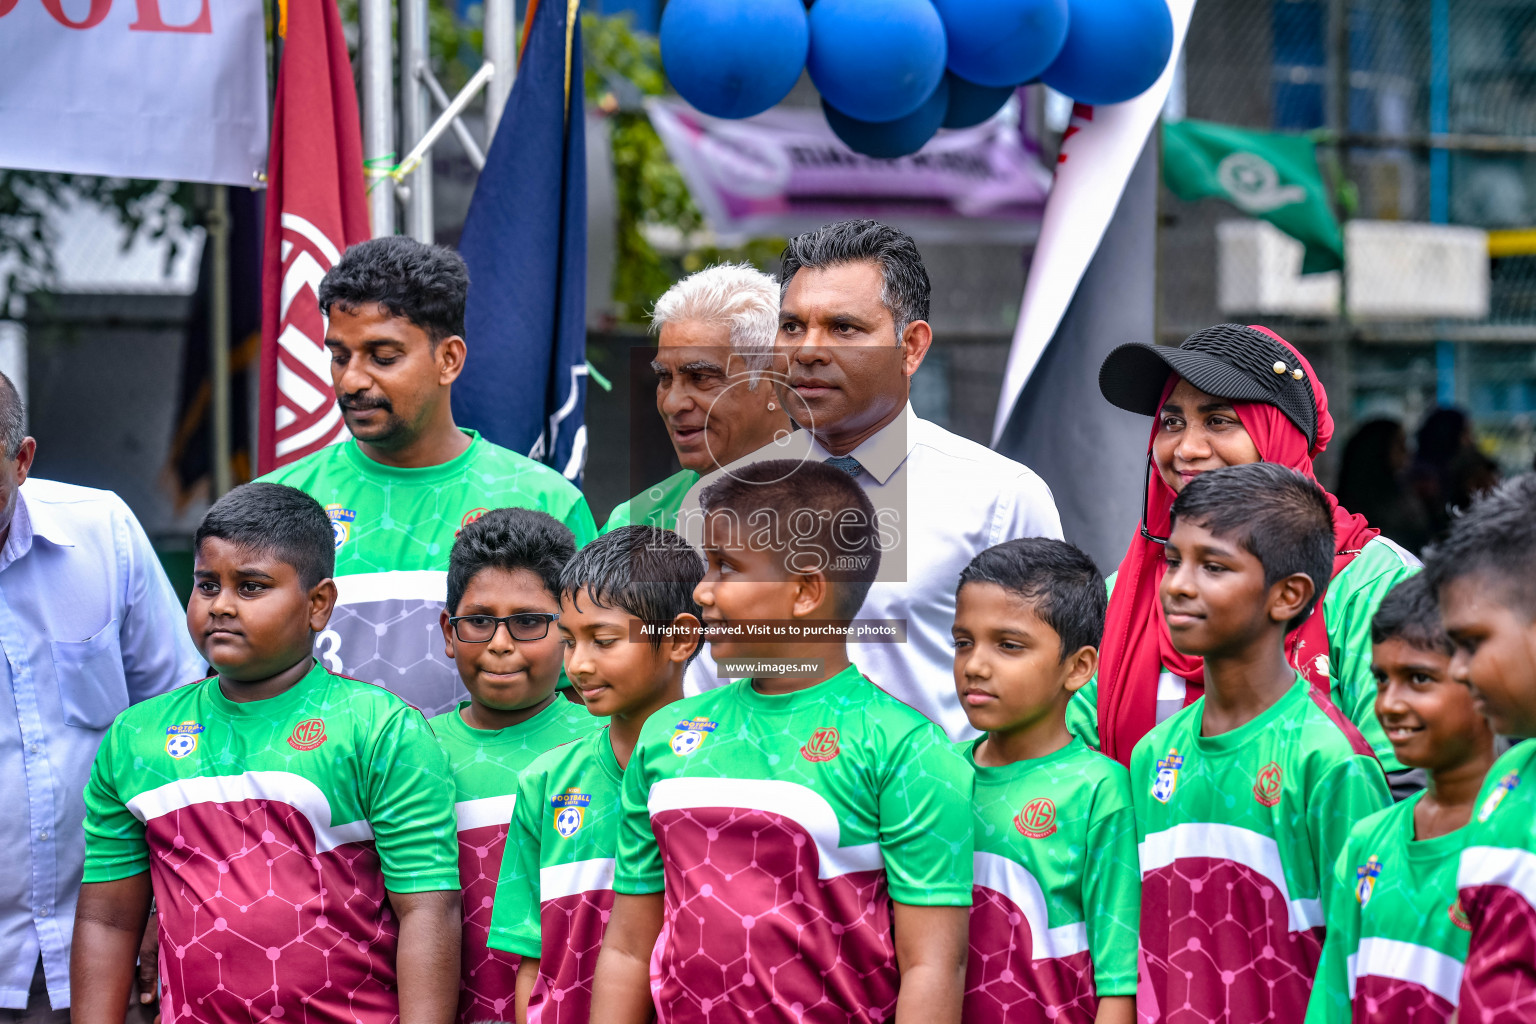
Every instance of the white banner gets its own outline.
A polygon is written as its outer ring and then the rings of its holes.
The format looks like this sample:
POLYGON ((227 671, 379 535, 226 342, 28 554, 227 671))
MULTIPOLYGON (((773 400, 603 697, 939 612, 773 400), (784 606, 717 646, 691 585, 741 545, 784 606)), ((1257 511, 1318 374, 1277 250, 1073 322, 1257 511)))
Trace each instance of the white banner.
POLYGON ((0 0, 0 167, 254 186, 265 166, 268 135, 266 53, 262 0, 0 0))

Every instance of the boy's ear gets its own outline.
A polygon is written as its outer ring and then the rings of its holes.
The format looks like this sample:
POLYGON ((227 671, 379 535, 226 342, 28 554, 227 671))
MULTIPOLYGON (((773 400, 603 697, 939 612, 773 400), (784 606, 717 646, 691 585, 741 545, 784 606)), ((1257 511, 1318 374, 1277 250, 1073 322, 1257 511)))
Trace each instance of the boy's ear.
POLYGON ((1294 573, 1272 584, 1269 595, 1269 614, 1272 621, 1284 623, 1298 616, 1310 603, 1316 588, 1310 576, 1304 573, 1294 573))
POLYGON ((318 633, 324 630, 334 609, 338 594, 334 579, 326 578, 309 591, 307 597, 309 617, 309 628, 311 632, 318 633))
POLYGON ((796 587, 791 613, 794 618, 801 618, 811 615, 831 599, 831 585, 825 573, 818 571, 813 573, 792 574, 791 578, 796 587))
POLYGON ((445 607, 440 614, 440 627, 443 635, 445 646, 445 655, 452 661, 455 657, 455 639, 453 635, 451 623, 449 621, 450 617, 449 610, 445 607))
POLYGON ((1070 693, 1075 693, 1093 679, 1097 672, 1099 656, 1097 648, 1089 645, 1084 645, 1068 656, 1064 667, 1067 673, 1064 682, 1064 689, 1070 693))
POLYGON ((701 620, 690 613, 681 613, 675 617, 672 624, 673 631, 667 642, 670 646, 667 656, 668 660, 676 664, 684 664, 700 646, 702 625, 701 620))

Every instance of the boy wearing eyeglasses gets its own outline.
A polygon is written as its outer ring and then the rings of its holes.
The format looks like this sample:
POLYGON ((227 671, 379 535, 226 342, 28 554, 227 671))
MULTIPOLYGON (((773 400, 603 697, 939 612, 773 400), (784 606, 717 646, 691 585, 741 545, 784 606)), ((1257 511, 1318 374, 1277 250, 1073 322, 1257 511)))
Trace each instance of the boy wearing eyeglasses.
POLYGON ((520 957, 487 946, 492 904, 516 796, 519 772, 542 752, 587 734, 605 724, 582 707, 557 695, 564 650, 555 624, 560 612, 559 577, 576 550, 571 531, 547 514, 519 507, 491 511, 461 530, 452 548, 447 579, 447 604, 440 619, 446 650, 471 698, 429 722, 453 765, 463 904, 462 964, 457 1022, 513 1021, 513 999, 520 957))

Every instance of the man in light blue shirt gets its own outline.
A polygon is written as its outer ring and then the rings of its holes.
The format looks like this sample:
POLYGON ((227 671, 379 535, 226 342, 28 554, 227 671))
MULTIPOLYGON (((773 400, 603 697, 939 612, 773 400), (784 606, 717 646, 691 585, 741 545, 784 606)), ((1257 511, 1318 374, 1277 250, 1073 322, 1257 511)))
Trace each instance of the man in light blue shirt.
POLYGON ((0 803, 0 847, 7 865, 0 872, 0 1022, 63 1019, 69 1003, 69 952, 84 855, 83 791, 103 730, 131 704, 206 675, 205 666, 188 635, 183 610, 143 530, 124 502, 111 492, 27 477, 37 444, 23 433, 23 407, 11 381, 0 373, 0 652, 0 782, 7 796, 0 803))

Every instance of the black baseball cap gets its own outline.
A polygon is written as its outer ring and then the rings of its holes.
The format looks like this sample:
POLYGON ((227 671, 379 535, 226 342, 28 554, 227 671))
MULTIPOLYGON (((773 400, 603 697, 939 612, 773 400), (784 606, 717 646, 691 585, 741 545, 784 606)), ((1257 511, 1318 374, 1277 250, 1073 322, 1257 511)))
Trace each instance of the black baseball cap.
POLYGON ((1111 404, 1137 414, 1156 415, 1162 392, 1171 372, 1205 393, 1228 399, 1259 402, 1274 406, 1305 434, 1309 448, 1317 443, 1317 404, 1311 381, 1294 352, 1263 331, 1237 324, 1220 324, 1197 331, 1176 348, 1139 342, 1122 345, 1111 351, 1100 368, 1099 382, 1102 393, 1111 404))

